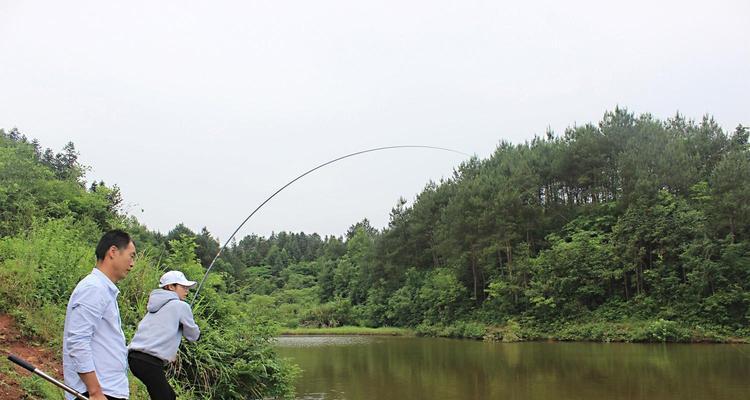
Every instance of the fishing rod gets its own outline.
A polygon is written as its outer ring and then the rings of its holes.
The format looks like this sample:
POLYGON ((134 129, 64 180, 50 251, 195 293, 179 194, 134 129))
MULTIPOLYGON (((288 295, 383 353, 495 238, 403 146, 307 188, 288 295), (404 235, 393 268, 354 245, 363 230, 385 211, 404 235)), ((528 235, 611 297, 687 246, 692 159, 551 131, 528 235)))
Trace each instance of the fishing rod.
POLYGON ((319 169, 344 159, 367 153, 385 150, 408 148, 419 148, 436 150, 452 152, 470 157, 470 155, 457 150, 441 147, 418 145, 399 145, 397 146, 389 146, 374 148, 355 152, 334 159, 321 164, 303 173, 284 185, 267 198, 248 215, 244 220, 234 231, 225 242, 211 262, 208 267, 194 294, 192 304, 194 304, 205 281, 215 262, 237 233, 252 216, 269 201, 279 193, 298 180, 311 173, 319 169))
POLYGON ((88 400, 88 398, 74 389, 55 379, 48 375, 31 364, 25 360, 12 354, 8 354, 8 360, 29 371, 38 375, 59 388, 71 394, 76 398, 80 400, 88 400))

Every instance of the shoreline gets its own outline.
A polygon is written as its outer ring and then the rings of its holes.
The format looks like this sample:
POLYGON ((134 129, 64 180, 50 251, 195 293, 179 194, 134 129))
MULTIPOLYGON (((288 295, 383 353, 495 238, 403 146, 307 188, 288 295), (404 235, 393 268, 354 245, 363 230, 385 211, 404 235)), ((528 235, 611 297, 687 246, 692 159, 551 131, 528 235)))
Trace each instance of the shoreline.
POLYGON ((280 336, 346 336, 350 335, 359 336, 418 336, 414 330, 406 328, 372 328, 352 326, 342 326, 344 327, 326 328, 282 328, 278 334, 280 336))
POLYGON ((564 331, 553 333, 538 331, 530 331, 516 332, 512 335, 497 334, 506 329, 498 329, 494 327, 488 327, 486 333, 480 336, 463 336, 435 330, 428 332, 421 331, 417 329, 389 327, 373 328, 353 326, 344 326, 332 328, 283 328, 279 330, 278 337, 311 336, 384 336, 407 337, 425 337, 459 339, 509 343, 524 342, 550 342, 615 343, 639 343, 648 344, 669 343, 692 344, 750 344, 750 338, 726 336, 717 334, 699 334, 688 337, 633 337, 622 332, 588 336, 579 334, 573 335, 564 331))

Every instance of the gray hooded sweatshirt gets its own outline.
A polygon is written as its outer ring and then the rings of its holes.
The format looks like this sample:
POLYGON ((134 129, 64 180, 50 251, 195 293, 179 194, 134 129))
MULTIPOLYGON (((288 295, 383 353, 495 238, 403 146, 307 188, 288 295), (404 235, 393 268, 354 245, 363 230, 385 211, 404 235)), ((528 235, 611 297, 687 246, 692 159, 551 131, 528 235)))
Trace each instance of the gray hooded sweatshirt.
POLYGON ((136 332, 128 348, 133 351, 139 351, 156 357, 169 362, 175 361, 182 335, 189 341, 196 341, 199 337, 200 331, 194 320, 190 305, 180 299, 175 292, 162 289, 156 289, 151 292, 147 306, 148 312, 139 324, 136 332))

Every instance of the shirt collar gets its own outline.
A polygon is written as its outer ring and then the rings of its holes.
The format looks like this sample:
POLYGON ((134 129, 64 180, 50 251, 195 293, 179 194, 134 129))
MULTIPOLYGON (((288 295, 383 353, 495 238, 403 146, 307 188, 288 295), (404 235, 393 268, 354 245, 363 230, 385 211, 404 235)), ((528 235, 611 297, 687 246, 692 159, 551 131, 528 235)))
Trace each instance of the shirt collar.
POLYGON ((116 296, 119 294, 119 290, 115 284, 105 275, 102 271, 95 267, 92 271, 92 274, 101 280, 114 295, 116 296))

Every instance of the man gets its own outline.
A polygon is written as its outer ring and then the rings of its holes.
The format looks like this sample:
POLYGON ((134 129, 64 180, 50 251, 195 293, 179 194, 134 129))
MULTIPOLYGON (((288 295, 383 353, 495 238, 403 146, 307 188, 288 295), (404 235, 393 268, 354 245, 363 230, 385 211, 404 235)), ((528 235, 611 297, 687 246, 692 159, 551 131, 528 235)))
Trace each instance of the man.
MULTIPOLYGON (((96 265, 92 272, 79 282, 71 295, 66 312, 63 342, 63 362, 65 383, 92 400, 110 400, 125 399, 129 397, 127 350, 121 325, 120 314, 117 302, 118 290, 115 283, 125 278, 133 266, 136 252, 135 246, 128 234, 121 230, 113 230, 104 234, 97 245, 95 252, 97 260, 96 265)), ((66 395, 68 399, 72 399, 72 395, 66 395)))

